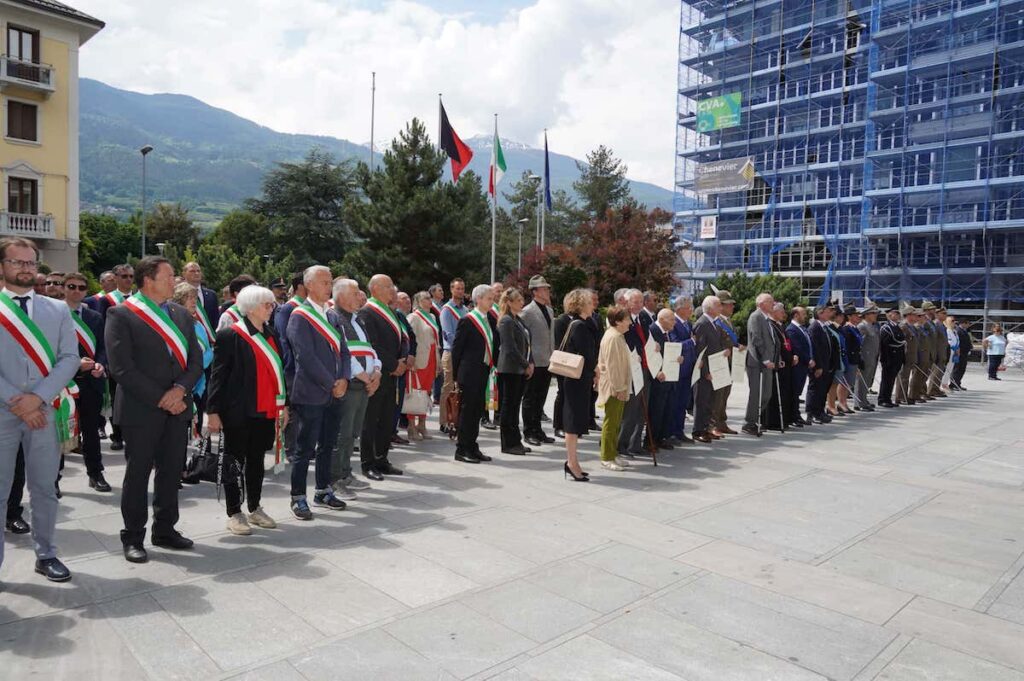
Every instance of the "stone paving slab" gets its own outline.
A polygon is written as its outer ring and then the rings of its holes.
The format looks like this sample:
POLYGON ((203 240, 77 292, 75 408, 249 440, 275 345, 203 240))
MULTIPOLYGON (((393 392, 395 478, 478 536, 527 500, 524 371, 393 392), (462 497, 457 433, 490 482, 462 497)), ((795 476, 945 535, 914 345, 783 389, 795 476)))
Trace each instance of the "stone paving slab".
MULTIPOLYGON (((922 406, 854 416, 828 426, 757 439, 741 436, 661 453, 657 467, 641 456, 626 473, 607 473, 596 462, 597 436, 583 438, 582 460, 594 479, 589 485, 563 480, 561 442, 520 458, 500 455, 496 432, 482 431, 481 446, 495 461, 471 467, 452 461, 453 446, 443 437, 396 449, 391 458, 407 475, 377 483, 341 513, 316 512, 308 524, 288 517, 288 475, 268 475, 263 504, 281 525, 239 538, 226 534, 223 506, 211 485, 188 486, 181 492, 181 529, 197 541, 195 550, 177 553, 153 548, 148 565, 130 565, 120 557, 118 496, 124 457, 108 451, 105 460, 113 495, 90 491, 78 456, 68 456, 58 536, 61 553, 75 574, 72 582, 53 586, 33 574, 29 539, 9 536, 0 581, 0 679, 235 679, 285 681, 304 679, 563 681, 569 679, 731 681, 839 679, 1024 681, 1024 394, 1024 377, 1011 374, 994 384, 972 369, 967 377, 968 392, 922 406)), ((747 390, 737 384, 729 401, 733 425, 741 421, 747 390)))

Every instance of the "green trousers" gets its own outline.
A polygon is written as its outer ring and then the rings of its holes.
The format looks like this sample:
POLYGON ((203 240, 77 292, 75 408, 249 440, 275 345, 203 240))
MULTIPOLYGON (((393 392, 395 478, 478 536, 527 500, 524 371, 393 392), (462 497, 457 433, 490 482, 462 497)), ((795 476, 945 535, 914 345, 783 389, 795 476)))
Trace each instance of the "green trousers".
POLYGON ((605 415, 602 427, 602 432, 600 452, 601 461, 613 461, 618 455, 617 446, 624 410, 627 403, 610 396, 604 406, 605 415))

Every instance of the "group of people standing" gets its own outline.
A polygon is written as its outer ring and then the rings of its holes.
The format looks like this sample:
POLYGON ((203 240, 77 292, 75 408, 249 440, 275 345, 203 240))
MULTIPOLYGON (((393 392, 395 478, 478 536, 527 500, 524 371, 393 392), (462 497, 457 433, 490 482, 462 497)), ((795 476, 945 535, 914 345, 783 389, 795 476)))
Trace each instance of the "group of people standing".
MULTIPOLYGON (((100 449, 110 419, 110 450, 125 452, 126 466, 121 492, 122 541, 125 560, 145 563, 150 477, 153 481, 151 545, 186 551, 194 544, 177 530, 178 500, 189 442, 203 431, 222 438, 224 454, 242 473, 223 479, 228 531, 239 536, 277 524, 260 504, 268 450, 290 464, 290 511, 298 520, 313 520, 313 508, 339 512, 373 484, 404 473, 389 460, 393 447, 431 438, 426 417, 440 406, 440 430, 454 441, 454 460, 476 465, 493 460, 480 446, 480 428, 500 430, 500 453, 519 457, 564 438, 564 478, 589 482, 579 456, 579 439, 600 431, 600 464, 606 471, 623 472, 638 457, 731 435, 726 413, 732 383, 713 374, 712 359, 730 363, 744 349, 750 392, 743 432, 759 437, 765 429, 786 430, 874 409, 868 398, 878 366, 882 372, 877 405, 917 404, 960 389, 971 341, 966 329, 933 305, 884 312, 870 303, 864 309, 831 304, 815 307, 810 325, 804 307, 788 309, 763 292, 746 325, 748 340, 743 345, 730 320, 736 303, 727 290, 705 297, 696 319, 692 298, 681 295, 665 306, 655 293, 622 288, 602 315, 596 291, 580 288, 564 294, 560 316, 552 306, 552 286, 540 275, 530 278, 528 291, 481 283, 468 294, 463 279, 435 285, 409 296, 384 273, 371 276, 364 291, 357 282, 317 265, 265 287, 243 274, 230 281, 225 302, 203 284, 200 264, 188 262, 178 278, 168 260, 151 256, 101 274, 102 292, 88 297, 86 276, 52 272, 38 291, 38 247, 28 239, 0 239, 4 281, 0 305, 0 506, 9 501, 6 531, 33 534, 37 572, 56 582, 72 577, 53 545, 63 451, 81 452, 92 490, 109 494, 100 449), (21 492, 26 483, 32 498, 32 526, 20 516, 21 492), (551 418, 543 412, 554 376, 557 393, 551 418)), ((998 331, 984 341, 991 357, 1006 347, 998 331)))

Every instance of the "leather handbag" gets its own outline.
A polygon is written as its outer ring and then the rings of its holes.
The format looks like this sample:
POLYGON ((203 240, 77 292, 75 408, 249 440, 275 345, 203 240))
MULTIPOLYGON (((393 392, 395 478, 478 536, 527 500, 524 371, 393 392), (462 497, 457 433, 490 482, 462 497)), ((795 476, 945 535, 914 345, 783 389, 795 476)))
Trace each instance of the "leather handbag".
POLYGON ((410 416, 427 416, 431 411, 433 406, 433 402, 428 392, 420 387, 418 378, 415 372, 409 372, 408 377, 406 395, 405 393, 401 413, 410 416))
POLYGON ((567 343, 574 324, 581 323, 577 320, 570 323, 563 338, 562 342, 558 350, 553 351, 551 355, 548 369, 549 373, 566 378, 575 379, 579 379, 582 375, 584 367, 584 357, 579 354, 565 352, 564 349, 567 343))
POLYGON ((220 498, 220 489, 226 481, 233 480, 238 484, 244 502, 244 488, 243 473, 237 461, 232 457, 226 457, 223 445, 223 432, 217 434, 215 446, 213 433, 207 433, 189 447, 189 455, 183 480, 193 484, 204 481, 213 483, 217 486, 218 502, 220 498))

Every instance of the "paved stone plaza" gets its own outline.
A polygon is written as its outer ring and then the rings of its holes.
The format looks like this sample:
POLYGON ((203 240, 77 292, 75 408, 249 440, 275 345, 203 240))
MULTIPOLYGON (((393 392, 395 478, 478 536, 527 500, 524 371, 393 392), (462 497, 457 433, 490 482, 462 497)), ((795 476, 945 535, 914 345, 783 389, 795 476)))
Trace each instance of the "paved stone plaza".
MULTIPOLYGON (((391 458, 407 475, 382 482, 341 513, 316 509, 313 523, 289 519, 285 476, 268 478, 264 505, 282 527, 245 537, 227 536, 213 486, 185 487, 180 530, 197 541, 194 552, 151 551, 149 565, 130 565, 120 556, 118 498, 124 458, 107 456, 112 496, 89 491, 79 457, 68 457, 58 541, 75 579, 57 586, 33 574, 29 539, 9 536, 7 560, 0 575, 0 679, 98 679, 371 679, 629 680, 906 679, 1024 680, 1024 374, 1008 372, 999 384, 972 369, 965 382, 971 390, 928 405, 860 415, 785 436, 733 436, 713 447, 695 446, 662 454, 658 468, 642 461, 624 475, 604 471, 596 464, 596 437, 587 437, 583 459, 594 480, 588 485, 562 481, 562 450, 552 445, 525 458, 498 455, 495 433, 483 431, 493 463, 476 466, 455 463, 447 440, 399 449, 391 458)), ((730 402, 733 425, 738 426, 747 391, 738 385, 730 402)))

